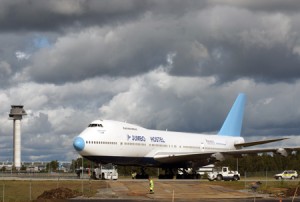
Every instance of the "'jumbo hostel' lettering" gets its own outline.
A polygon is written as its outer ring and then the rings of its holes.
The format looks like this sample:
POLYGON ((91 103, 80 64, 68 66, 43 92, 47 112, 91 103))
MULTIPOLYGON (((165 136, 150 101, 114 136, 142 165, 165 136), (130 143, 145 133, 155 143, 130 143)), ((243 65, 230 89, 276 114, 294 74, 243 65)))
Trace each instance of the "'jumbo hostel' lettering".
POLYGON ((151 142, 156 142, 165 143, 165 140, 161 137, 150 137, 151 142))
POLYGON ((132 141, 140 141, 145 142, 146 140, 146 138, 144 136, 132 135, 132 141))

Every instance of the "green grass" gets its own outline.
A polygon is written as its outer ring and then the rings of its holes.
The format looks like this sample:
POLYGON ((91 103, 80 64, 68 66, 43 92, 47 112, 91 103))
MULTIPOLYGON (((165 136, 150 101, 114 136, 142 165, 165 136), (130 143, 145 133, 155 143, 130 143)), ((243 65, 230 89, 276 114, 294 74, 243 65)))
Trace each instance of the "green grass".
POLYGON ((25 181, 15 180, 7 181, 5 180, 0 182, 0 201, 3 201, 3 192, 4 194, 4 201, 27 201, 34 200, 45 191, 49 191, 49 190, 58 188, 59 187, 63 187, 68 188, 72 190, 78 190, 81 194, 83 190, 83 196, 89 197, 95 195, 98 189, 107 187, 106 181, 92 181, 88 180, 84 181, 68 181, 64 180, 50 181, 45 180, 41 181, 25 181))

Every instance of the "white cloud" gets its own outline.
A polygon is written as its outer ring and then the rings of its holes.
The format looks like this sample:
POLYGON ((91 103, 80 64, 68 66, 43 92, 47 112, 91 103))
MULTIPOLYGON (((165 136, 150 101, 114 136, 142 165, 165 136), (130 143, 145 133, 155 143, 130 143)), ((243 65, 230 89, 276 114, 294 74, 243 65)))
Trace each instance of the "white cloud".
POLYGON ((28 60, 29 59, 31 55, 21 51, 17 51, 15 54, 17 59, 20 60, 28 60))
POLYGON ((10 64, 4 61, 0 61, 0 77, 4 78, 8 76, 10 76, 10 75, 12 72, 10 64))

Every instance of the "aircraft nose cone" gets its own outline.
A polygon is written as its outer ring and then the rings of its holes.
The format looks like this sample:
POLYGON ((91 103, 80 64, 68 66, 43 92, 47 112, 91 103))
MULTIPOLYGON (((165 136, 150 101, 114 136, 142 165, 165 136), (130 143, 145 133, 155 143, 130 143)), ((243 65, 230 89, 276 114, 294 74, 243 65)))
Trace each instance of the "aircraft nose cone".
POLYGON ((73 145, 75 149, 75 150, 80 151, 82 151, 84 149, 85 145, 85 140, 84 142, 83 138, 79 137, 76 137, 74 140, 73 145))

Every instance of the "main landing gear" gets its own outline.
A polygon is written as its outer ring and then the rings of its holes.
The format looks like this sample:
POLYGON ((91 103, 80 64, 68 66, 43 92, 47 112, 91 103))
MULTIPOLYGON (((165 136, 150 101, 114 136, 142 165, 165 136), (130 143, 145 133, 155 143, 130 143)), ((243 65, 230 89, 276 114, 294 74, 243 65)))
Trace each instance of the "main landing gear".
POLYGON ((140 173, 136 174, 135 178, 138 179, 148 179, 149 177, 149 175, 145 172, 145 168, 143 167, 142 166, 141 171, 140 173))
POLYGON ((164 168, 166 169, 162 169, 164 170, 164 174, 161 174, 157 177, 160 179, 176 179, 177 169, 178 168, 164 168))
POLYGON ((176 176, 177 179, 199 179, 201 178, 200 174, 199 174, 193 169, 186 169, 180 168, 182 169, 178 169, 178 172, 176 176))
POLYGON ((197 172, 193 169, 186 169, 182 168, 178 169, 172 168, 168 168, 166 169, 165 170, 165 174, 163 174, 159 175, 159 179, 200 179, 200 174, 196 173, 197 172))
MULTIPOLYGON (((196 172, 196 169, 192 169, 190 168, 186 169, 182 168, 164 168, 163 171, 164 171, 163 174, 159 174, 158 179, 200 179, 201 175, 196 172)), ((138 174, 134 173, 134 176, 133 174, 132 179, 147 179, 149 178, 149 174, 147 174, 144 167, 143 166, 138 174)))

